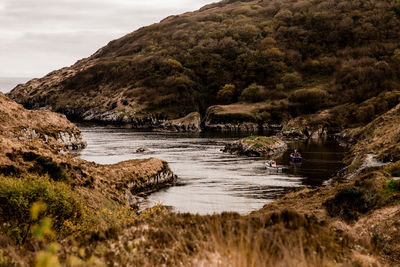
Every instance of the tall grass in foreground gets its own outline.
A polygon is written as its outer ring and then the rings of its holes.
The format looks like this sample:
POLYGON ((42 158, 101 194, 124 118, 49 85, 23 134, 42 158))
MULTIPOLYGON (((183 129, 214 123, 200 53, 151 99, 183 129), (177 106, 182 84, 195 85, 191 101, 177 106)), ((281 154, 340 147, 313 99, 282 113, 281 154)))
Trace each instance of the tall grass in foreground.
POLYGON ((277 213, 270 216, 250 217, 235 221, 230 221, 216 220, 210 227, 210 242, 213 249, 208 252, 203 259, 198 262, 205 266, 211 265, 216 266, 289 266, 326 266, 333 262, 333 258, 340 248, 334 242, 334 238, 329 231, 325 232, 323 228, 313 219, 307 218, 293 212, 285 211, 279 214, 277 213))
POLYGON ((233 266, 333 266, 335 262, 351 262, 349 243, 347 238, 336 232, 314 218, 306 216, 290 211, 281 211, 267 214, 243 216, 233 213, 225 213, 218 215, 204 216, 185 214, 166 214, 143 226, 135 227, 134 231, 125 232, 125 236, 119 239, 118 244, 123 240, 135 240, 132 248, 128 251, 121 247, 124 251, 118 250, 108 257, 106 262, 110 263, 117 258, 121 259, 123 263, 138 266, 233 266))

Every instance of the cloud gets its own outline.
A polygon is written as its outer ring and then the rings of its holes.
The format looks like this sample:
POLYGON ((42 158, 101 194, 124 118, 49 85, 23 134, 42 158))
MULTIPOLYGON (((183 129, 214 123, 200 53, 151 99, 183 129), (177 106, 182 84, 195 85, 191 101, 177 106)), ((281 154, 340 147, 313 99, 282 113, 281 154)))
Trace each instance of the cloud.
POLYGON ((82 57, 87 57, 112 40, 120 37, 140 27, 155 23, 168 16, 198 9, 203 5, 216 1, 208 0, 113 0, 0 0, 0 76, 20 76, 39 77, 55 69, 72 64, 82 57))

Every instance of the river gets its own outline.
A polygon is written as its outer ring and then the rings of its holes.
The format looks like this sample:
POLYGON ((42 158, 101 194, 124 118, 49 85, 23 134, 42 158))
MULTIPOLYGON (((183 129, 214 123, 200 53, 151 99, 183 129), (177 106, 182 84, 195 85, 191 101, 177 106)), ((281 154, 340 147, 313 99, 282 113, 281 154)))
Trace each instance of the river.
POLYGON ((341 161, 345 151, 333 140, 303 142, 291 142, 289 151, 277 161, 279 165, 283 167, 282 173, 276 173, 266 170, 263 158, 252 158, 230 155, 220 151, 223 145, 244 135, 223 134, 213 133, 191 134, 135 131, 130 129, 109 128, 96 126, 87 126, 79 125, 89 147, 77 153, 81 158, 103 164, 110 164, 131 159, 154 157, 166 160, 174 173, 179 177, 177 185, 152 194, 148 198, 142 207, 148 207, 158 203, 171 207, 175 212, 187 212, 203 214, 209 214, 230 211, 246 214, 261 207, 291 189, 301 186, 319 186, 333 175, 341 166, 341 161), (288 152, 297 147, 305 159, 301 165, 289 165, 288 152), (137 148, 147 147, 146 153, 136 153, 137 148))

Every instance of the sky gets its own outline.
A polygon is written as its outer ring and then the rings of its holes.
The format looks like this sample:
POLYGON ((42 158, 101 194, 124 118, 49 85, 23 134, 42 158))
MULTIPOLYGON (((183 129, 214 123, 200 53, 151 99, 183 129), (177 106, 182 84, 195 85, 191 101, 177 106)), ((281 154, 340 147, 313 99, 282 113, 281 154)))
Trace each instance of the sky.
POLYGON ((218 0, 0 0, 0 77, 42 77, 53 70, 71 65, 81 58, 88 57, 110 41, 123 36, 139 28, 159 21, 168 16, 196 10, 205 5, 218 0))

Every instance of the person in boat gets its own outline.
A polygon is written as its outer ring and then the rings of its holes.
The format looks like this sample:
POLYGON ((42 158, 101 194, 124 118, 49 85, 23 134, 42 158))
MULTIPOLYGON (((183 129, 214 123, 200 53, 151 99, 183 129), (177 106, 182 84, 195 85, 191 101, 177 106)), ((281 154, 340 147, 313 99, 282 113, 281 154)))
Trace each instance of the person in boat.
POLYGON ((268 166, 272 168, 277 168, 277 165, 275 161, 274 160, 270 160, 269 162, 268 160, 268 166))
POLYGON ((301 158, 301 154, 296 150, 298 149, 295 149, 294 152, 293 151, 290 155, 291 158, 301 158))

